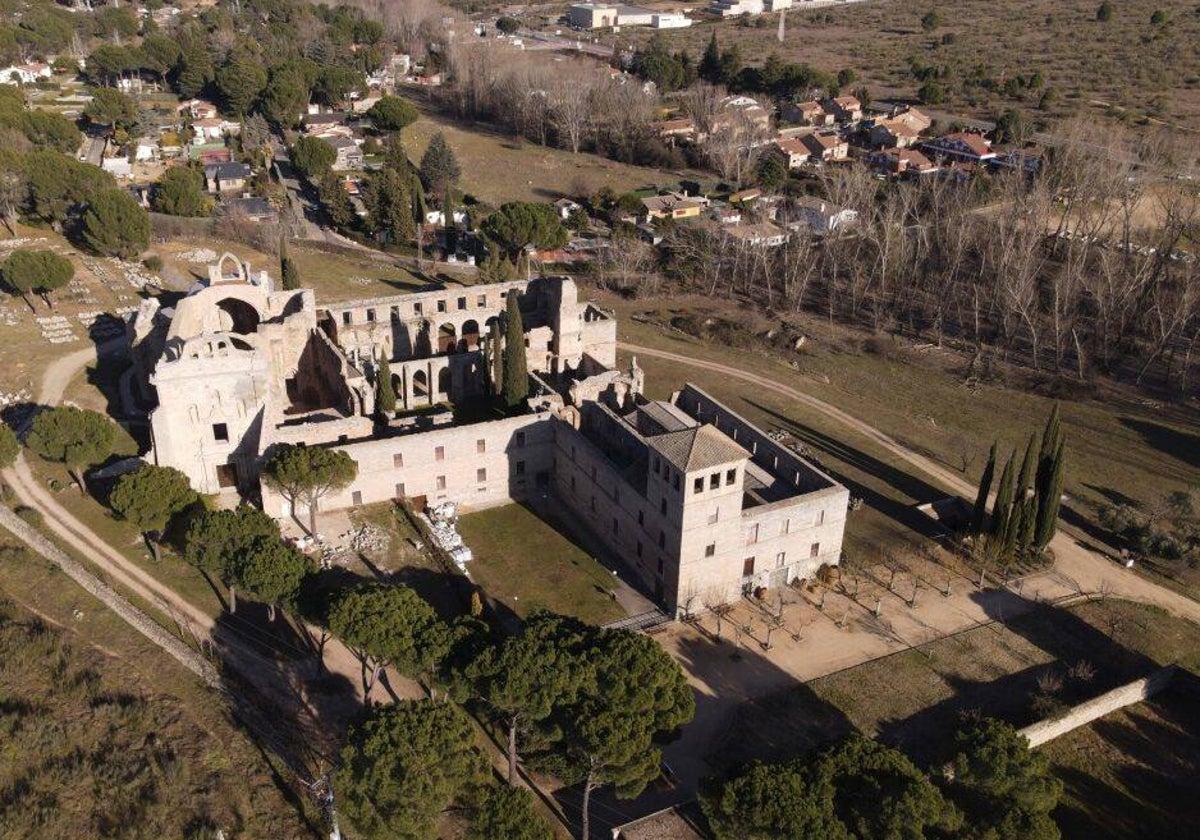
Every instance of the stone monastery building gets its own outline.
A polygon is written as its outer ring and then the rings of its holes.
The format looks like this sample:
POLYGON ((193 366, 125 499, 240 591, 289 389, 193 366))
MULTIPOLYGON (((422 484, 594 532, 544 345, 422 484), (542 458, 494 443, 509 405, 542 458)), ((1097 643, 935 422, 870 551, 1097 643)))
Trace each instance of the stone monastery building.
POLYGON ((227 255, 173 308, 147 299, 127 328, 139 384, 155 407, 150 415, 154 463, 180 469, 201 493, 258 497, 267 513, 281 519, 293 514, 290 503, 259 482, 259 467, 279 444, 337 447, 359 464, 355 482, 320 503, 329 510, 404 498, 416 508, 451 500, 467 511, 542 494, 551 495, 593 541, 617 557, 668 612, 678 614, 733 600, 746 590, 784 585, 839 561, 849 497, 847 489, 694 385, 687 384, 668 401, 648 400, 636 358, 628 370, 616 369, 616 323, 610 314, 579 298, 576 284, 567 276, 442 289, 318 307, 311 290, 275 291, 270 277, 227 255), (519 295, 530 382, 526 411, 507 417, 488 409, 490 359, 501 351, 507 296, 519 295), (381 357, 387 356, 397 398, 397 418, 380 421, 375 410, 376 379, 381 357))

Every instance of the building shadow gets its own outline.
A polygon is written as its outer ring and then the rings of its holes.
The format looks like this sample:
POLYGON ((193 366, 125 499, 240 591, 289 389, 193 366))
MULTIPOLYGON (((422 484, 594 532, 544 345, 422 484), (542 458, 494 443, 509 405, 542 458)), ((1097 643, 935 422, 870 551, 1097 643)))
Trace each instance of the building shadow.
MULTIPOLYGON (((685 632, 670 643, 671 652, 689 676, 697 703, 694 719, 661 745, 664 774, 635 799, 619 799, 609 786, 591 793, 591 839, 610 840, 613 828, 669 807, 694 801, 706 780, 733 772, 749 761, 779 762, 807 755, 856 731, 845 715, 768 659, 754 643, 737 649, 728 637, 718 643, 703 633, 685 632), (785 695, 787 708, 796 714, 768 730, 758 726, 765 708, 774 708, 785 695), (757 729, 754 738, 746 735, 757 729)), ((582 786, 574 785, 557 790, 554 795, 577 837, 581 829, 582 786)))
POLYGON ((863 473, 876 477, 915 502, 905 503, 889 497, 849 477, 843 472, 824 463, 819 467, 849 489, 852 495, 862 499, 865 504, 924 538, 937 540, 945 536, 945 531, 930 517, 917 510, 916 505, 944 498, 949 494, 912 474, 899 469, 777 411, 752 400, 745 400, 749 405, 775 419, 780 427, 802 442, 863 473))

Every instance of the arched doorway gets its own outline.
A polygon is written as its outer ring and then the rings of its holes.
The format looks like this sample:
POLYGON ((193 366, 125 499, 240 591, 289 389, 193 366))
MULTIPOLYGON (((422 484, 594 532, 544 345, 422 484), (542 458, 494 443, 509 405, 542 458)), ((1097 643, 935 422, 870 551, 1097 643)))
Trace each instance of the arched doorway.
POLYGON ((460 346, 463 351, 470 351, 478 349, 480 333, 478 321, 474 320, 468 320, 462 326, 460 346))
POLYGON ((451 370, 447 367, 441 369, 438 374, 438 393, 440 398, 442 395, 449 396, 451 387, 451 370))
POLYGON ((222 326, 232 332, 244 335, 255 333, 260 320, 258 312, 251 304, 234 297, 229 297, 218 302, 217 307, 228 316, 228 324, 225 323, 226 319, 222 318, 222 326))
POLYGON ((413 373, 412 382, 414 395, 419 398, 423 398, 427 399, 429 396, 429 384, 428 377, 425 371, 418 369, 413 373))
POLYGON ((455 352, 457 343, 457 337, 454 325, 449 322, 440 326, 438 332, 438 342, 437 349, 439 354, 447 354, 455 352))

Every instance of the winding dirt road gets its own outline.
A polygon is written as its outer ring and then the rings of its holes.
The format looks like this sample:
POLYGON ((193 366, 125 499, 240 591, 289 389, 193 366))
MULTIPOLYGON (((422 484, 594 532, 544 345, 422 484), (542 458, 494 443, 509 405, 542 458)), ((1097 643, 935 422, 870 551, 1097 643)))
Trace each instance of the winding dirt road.
MULTIPOLYGON (((1162 607, 1174 615, 1200 623, 1200 603, 1146 579, 1119 565, 1109 558, 1082 545, 1061 530, 1050 543, 1056 559, 1054 571, 1043 579, 1043 598, 1047 600, 1071 594, 1107 592, 1114 596, 1162 607)), ((731 366, 657 349, 621 342, 619 347, 628 352, 702 369, 745 382, 786 397, 822 414, 867 438, 890 453, 902 459, 952 492, 971 501, 978 489, 949 469, 905 447, 893 438, 867 423, 820 399, 772 379, 731 366)))

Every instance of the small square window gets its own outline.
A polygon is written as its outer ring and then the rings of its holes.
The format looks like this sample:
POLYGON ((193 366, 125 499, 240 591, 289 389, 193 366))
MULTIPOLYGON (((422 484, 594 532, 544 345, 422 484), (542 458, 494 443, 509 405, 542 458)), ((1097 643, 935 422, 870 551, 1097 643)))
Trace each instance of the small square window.
POLYGON ((229 442, 229 436, 227 424, 223 423, 217 423, 212 425, 212 430, 214 438, 217 442, 229 442))
POLYGON ((402 468, 404 465, 404 459, 402 453, 395 453, 393 456, 393 468, 402 468))
POLYGON ((443 313, 447 311, 447 305, 445 299, 439 299, 436 303, 436 308, 438 313, 443 313))
POLYGON ((356 506, 362 505, 362 495, 361 491, 352 491, 352 504, 356 506))
POLYGON ((467 310, 467 299, 465 296, 457 298, 457 310, 467 310))
MULTIPOLYGON (((526 444, 526 432, 517 432, 515 436, 515 442, 517 447, 524 447, 526 444)), ((572 457, 574 457, 574 451, 572 451, 572 457)))
POLYGON ((776 557, 776 564, 777 568, 782 568, 786 563, 786 552, 779 552, 776 557))
POLYGON ((437 476, 436 479, 436 486, 435 484, 437 490, 446 490, 446 478, 443 474, 443 476, 437 476))
POLYGON ((702 493, 704 490, 704 482, 703 477, 697 477, 694 481, 694 488, 693 486, 694 493, 702 493))
POLYGON ((478 468, 476 472, 476 480, 481 483, 486 482, 487 478, 487 472, 486 468, 478 468))
POLYGON ((376 311, 373 309, 369 309, 366 311, 367 321, 368 323, 372 323, 376 321, 376 311))
POLYGON ((711 557, 715 556, 715 551, 716 547, 714 542, 705 547, 705 557, 711 557))
POLYGON ((481 294, 477 296, 476 303, 477 307, 486 307, 487 303, 487 298, 486 294, 481 294))
POLYGON ((514 469, 515 475, 520 476, 524 476, 526 471, 526 465, 525 461, 521 460, 515 462, 514 469))
POLYGON ((404 483, 397 483, 395 486, 395 498, 403 498, 407 496, 406 491, 404 483))
POLYGON ((710 477, 709 485, 709 489, 716 489, 720 487, 720 473, 713 473, 710 477))
POLYGON ((755 557, 749 557, 744 559, 743 564, 743 577, 754 575, 755 557))
POLYGON ((476 445, 476 450, 477 454, 482 454, 486 452, 486 439, 478 439, 476 445))
POLYGON ((342 320, 343 324, 347 325, 351 324, 352 318, 352 313, 349 311, 344 311, 342 314, 342 320))
POLYGON ((423 312, 423 304, 420 302, 414 302, 413 306, 413 310, 415 315, 421 315, 423 312))
POLYGON ((445 450, 444 446, 437 446, 435 449, 435 461, 443 461, 445 458, 445 450))
POLYGON ((813 542, 810 547, 810 558, 815 558, 819 557, 820 551, 820 542, 813 542))

